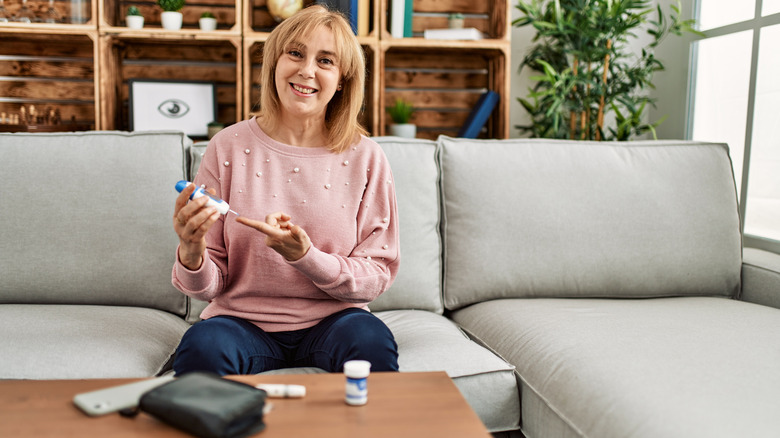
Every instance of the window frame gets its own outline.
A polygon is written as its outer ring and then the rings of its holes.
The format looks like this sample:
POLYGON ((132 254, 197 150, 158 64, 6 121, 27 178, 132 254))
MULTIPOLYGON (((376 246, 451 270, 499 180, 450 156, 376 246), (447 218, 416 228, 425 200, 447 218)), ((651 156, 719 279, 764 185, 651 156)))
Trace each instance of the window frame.
MULTIPOLYGON (((752 31, 751 63, 748 90, 748 100, 745 124, 745 135, 741 181, 736 181, 740 189, 739 205, 740 229, 743 239, 744 246, 761 249, 780 254, 780 240, 745 233, 745 224, 748 188, 750 173, 750 163, 753 135, 760 38, 763 28, 775 25, 780 25, 780 13, 765 16, 761 16, 763 0, 756 0, 755 9, 752 19, 726 25, 702 31, 705 36, 695 36, 692 41, 690 54, 689 91, 685 131, 685 138, 692 139, 695 104, 696 75, 698 67, 698 42, 704 40, 745 31, 752 31)), ((700 20, 701 4, 702 0, 693 0, 694 8, 694 17, 698 23, 700 20)))

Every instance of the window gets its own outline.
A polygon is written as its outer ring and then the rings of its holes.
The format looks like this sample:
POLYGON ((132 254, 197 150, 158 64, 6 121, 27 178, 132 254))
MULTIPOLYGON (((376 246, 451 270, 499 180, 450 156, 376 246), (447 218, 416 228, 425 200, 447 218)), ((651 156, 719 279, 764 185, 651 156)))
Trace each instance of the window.
POLYGON ((727 142, 730 147, 743 221, 746 245, 758 247, 780 252, 780 109, 780 56, 780 0, 696 0, 698 24, 705 36, 694 43, 694 60, 692 74, 692 102, 689 120, 689 137, 695 140, 727 142))

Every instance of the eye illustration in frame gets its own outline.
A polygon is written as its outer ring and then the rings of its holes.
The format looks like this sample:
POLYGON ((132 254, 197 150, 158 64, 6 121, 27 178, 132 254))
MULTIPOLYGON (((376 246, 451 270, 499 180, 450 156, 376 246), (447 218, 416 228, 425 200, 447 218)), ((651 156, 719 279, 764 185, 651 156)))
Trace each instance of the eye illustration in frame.
POLYGON ((163 116, 174 119, 182 117, 187 114, 190 110, 189 105, 185 102, 178 99, 168 99, 163 102, 159 105, 157 109, 163 116))

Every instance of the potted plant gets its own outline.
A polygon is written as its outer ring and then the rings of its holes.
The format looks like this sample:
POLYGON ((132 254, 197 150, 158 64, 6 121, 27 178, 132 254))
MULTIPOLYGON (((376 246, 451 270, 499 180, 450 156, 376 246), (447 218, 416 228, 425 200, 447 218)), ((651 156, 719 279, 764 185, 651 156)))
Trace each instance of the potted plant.
POLYGON ((693 28, 694 20, 681 20, 680 2, 671 5, 668 16, 659 5, 656 9, 649 0, 519 0, 516 7, 522 13, 512 24, 518 27, 530 25, 537 31, 534 41, 538 43, 529 49, 521 64, 521 69, 526 67, 541 74, 530 78, 536 82, 526 98, 517 99, 531 116, 531 123, 517 128, 534 137, 600 140, 624 140, 649 132, 655 137, 655 127, 663 121, 648 122, 643 110, 654 101, 646 93, 647 87, 653 87, 652 74, 665 68, 654 55, 654 48, 669 34, 680 35, 684 32, 696 32, 693 28), (628 44, 630 40, 636 40, 643 28, 649 36, 649 42, 638 51, 628 44))
POLYGON ((133 29, 139 29, 143 28, 144 22, 144 17, 142 16, 138 7, 133 5, 128 8, 127 13, 125 18, 127 27, 133 29))
POLYGON ((461 13, 453 13, 448 16, 448 27, 451 29, 462 29, 464 26, 464 15, 461 13))
POLYGON ((206 31, 214 31, 217 26, 217 21, 215 16, 210 12, 203 12, 199 19, 199 26, 201 30, 206 31))
POLYGON ((181 29, 183 16, 181 12, 186 0, 157 0, 158 5, 164 10, 161 15, 162 27, 169 30, 177 30, 181 29))
POLYGON ((395 100, 395 104, 387 109, 393 123, 389 125, 390 131, 390 135, 409 138, 416 138, 416 125, 409 122, 414 111, 413 106, 409 103, 400 98, 395 100))

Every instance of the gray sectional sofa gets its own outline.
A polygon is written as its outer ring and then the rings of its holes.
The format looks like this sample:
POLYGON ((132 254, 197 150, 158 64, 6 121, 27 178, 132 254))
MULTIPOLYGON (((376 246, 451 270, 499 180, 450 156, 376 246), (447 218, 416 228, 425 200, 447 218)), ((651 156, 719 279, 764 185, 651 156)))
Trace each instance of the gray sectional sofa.
MULTIPOLYGON (((401 371, 445 370, 489 429, 499 435, 538 437, 771 437, 780 429, 780 255, 742 247, 735 188, 726 145, 686 142, 597 143, 537 140, 466 140, 443 137, 436 141, 377 138, 390 159, 397 189, 401 231, 402 268, 394 285, 370 307, 392 330, 399 345, 401 371)), ((204 306, 175 291, 169 280, 177 239, 171 228, 175 182, 195 172, 203 148, 179 133, 92 132, 64 134, 0 134, 0 173, 5 184, 0 211, 0 379, 65 379, 151 376, 166 372, 177 342, 204 306)))

